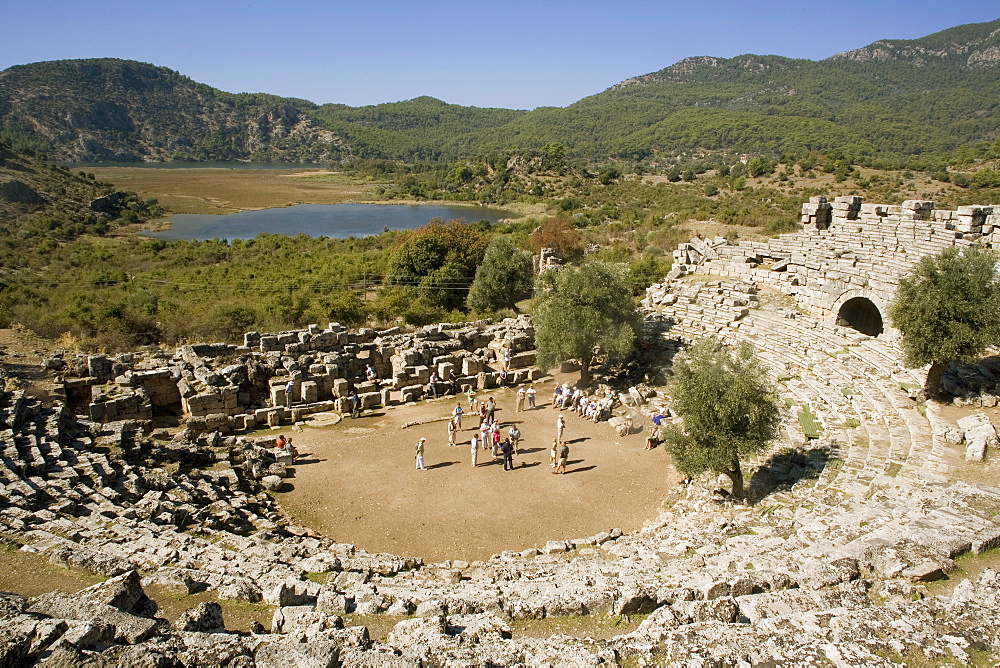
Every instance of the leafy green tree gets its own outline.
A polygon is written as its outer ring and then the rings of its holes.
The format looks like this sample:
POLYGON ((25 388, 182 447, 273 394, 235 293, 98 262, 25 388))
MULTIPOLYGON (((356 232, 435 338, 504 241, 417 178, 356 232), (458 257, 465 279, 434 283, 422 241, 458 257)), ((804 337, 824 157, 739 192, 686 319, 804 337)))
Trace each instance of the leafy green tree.
POLYGON ((473 174, 471 167, 464 162, 461 161, 450 164, 446 178, 451 184, 459 185, 467 183, 471 181, 473 174))
POLYGON ((610 185, 619 179, 622 175, 618 167, 610 166, 601 171, 598 177, 598 181, 603 185, 610 185))
POLYGON ((542 147, 542 152, 547 155, 548 166, 552 166, 559 167, 565 165, 566 155, 566 149, 560 142, 549 142, 542 147))
POLYGON ((758 156, 755 156, 749 160, 746 166, 747 174, 752 177, 759 177, 764 175, 765 169, 764 161, 758 156))
POLYGON ((365 304, 359 296, 352 291, 347 290, 336 292, 326 296, 320 303, 321 312, 326 318, 318 320, 322 323, 324 320, 337 322, 350 327, 358 327, 366 322, 367 312, 365 304))
POLYGON ((685 355, 675 360, 670 391, 673 398, 672 410, 682 419, 682 425, 670 425, 665 429, 664 442, 680 470, 692 475, 708 471, 725 474, 731 481, 734 498, 743 498, 744 484, 740 459, 764 449, 777 437, 781 422, 779 397, 764 369, 754 356, 752 346, 746 342, 734 355, 713 339, 704 339, 689 348, 685 355))
POLYGON ((901 333, 905 363, 913 367, 930 364, 924 390, 928 397, 937 400, 941 397, 940 380, 948 364, 953 361, 969 362, 978 359, 989 346, 1000 344, 1000 280, 996 272, 996 256, 976 245, 960 250, 956 247, 949 248, 937 255, 923 257, 912 271, 900 281, 895 298, 889 309, 890 320, 901 333))
POLYGON ((582 208, 584 204, 580 198, 574 197, 568 197, 559 201, 559 207, 561 211, 570 211, 582 208))
POLYGON ((230 341, 241 341, 244 333, 251 330, 258 316, 252 309, 237 305, 225 304, 217 307, 213 313, 213 319, 216 331, 223 340, 230 341))
POLYGON ((440 219, 434 219, 427 225, 410 233, 392 253, 385 281, 386 286, 410 286, 418 288, 420 296, 431 306, 450 310, 460 308, 464 305, 466 291, 471 285, 475 270, 483 258, 488 241, 486 235, 461 220, 444 221, 440 219))
POLYGON ((984 188, 996 188, 1000 187, 1000 171, 987 167, 981 169, 974 173, 970 180, 971 184, 977 187, 984 188))
POLYGON ((595 263, 577 267, 568 266, 547 271, 541 275, 536 283, 536 304, 532 313, 535 332, 538 365, 542 368, 549 368, 564 361, 575 360, 581 364, 581 382, 585 385, 589 383, 591 366, 599 355, 624 356, 632 351, 635 337, 640 325, 640 319, 631 296, 631 282, 627 272, 612 265, 595 263))
POLYGON ((488 246, 482 262, 476 271, 475 278, 468 295, 467 304, 473 310, 486 313, 508 308, 519 314, 517 302, 530 295, 533 281, 533 266, 530 254, 517 248, 508 236, 500 235, 493 238, 488 246))

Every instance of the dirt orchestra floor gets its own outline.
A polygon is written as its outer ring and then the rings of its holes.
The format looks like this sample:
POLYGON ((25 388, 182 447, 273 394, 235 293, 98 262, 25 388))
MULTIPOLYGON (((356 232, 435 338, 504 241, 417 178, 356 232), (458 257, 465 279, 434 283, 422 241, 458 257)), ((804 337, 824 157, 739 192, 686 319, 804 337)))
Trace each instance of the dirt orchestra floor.
POLYGON ((523 434, 515 471, 503 471, 502 461, 481 450, 477 469, 471 466, 469 442, 479 418, 465 419, 457 447, 447 445, 446 417, 459 399, 467 413, 466 397, 445 397, 408 406, 368 411, 360 418, 322 427, 322 419, 306 423, 300 431, 283 428, 302 454, 284 492, 277 495, 283 508, 298 522, 340 542, 350 542, 365 550, 421 557, 428 561, 483 559, 504 550, 521 550, 553 540, 584 537, 616 527, 632 531, 656 516, 661 503, 676 491, 677 474, 663 450, 643 451, 647 418, 635 413, 635 424, 645 431, 620 437, 606 422, 595 424, 567 411, 565 437, 571 448, 565 475, 553 475, 548 453, 559 411, 550 408, 552 378, 537 384, 538 408, 516 413, 513 388, 480 393, 481 399, 494 395, 504 433, 513 421, 523 434), (414 447, 420 437, 426 437, 425 471, 415 470, 414 447), (436 418, 442 420, 403 429, 405 423, 436 418))

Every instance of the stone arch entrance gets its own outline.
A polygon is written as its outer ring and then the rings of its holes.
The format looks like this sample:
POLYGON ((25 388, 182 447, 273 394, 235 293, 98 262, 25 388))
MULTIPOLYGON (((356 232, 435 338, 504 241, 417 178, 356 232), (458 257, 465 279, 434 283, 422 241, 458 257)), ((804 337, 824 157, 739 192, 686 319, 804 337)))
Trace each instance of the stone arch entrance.
POLYGON ((884 330, 883 318, 877 306, 869 299, 865 297, 853 297, 843 302, 837 313, 837 324, 849 327, 869 336, 876 337, 882 334, 884 330))

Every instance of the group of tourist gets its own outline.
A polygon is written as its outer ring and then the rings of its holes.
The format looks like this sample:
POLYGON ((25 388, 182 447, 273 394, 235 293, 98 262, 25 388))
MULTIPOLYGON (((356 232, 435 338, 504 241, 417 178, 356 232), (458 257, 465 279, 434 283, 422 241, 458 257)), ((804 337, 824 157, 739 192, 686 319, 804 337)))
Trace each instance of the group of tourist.
POLYGON ((517 390, 515 397, 515 412, 521 412, 525 410, 525 401, 527 401, 528 409, 532 409, 536 408, 536 399, 537 391, 533 384, 529 384, 526 388, 522 387, 517 390))
POLYGON ((610 392, 603 397, 596 395, 589 396, 580 388, 571 388, 568 382, 561 385, 556 383, 553 393, 552 408, 560 410, 569 410, 575 412, 582 417, 596 423, 608 418, 616 400, 615 394, 610 392))
MULTIPOLYGON (((469 441, 471 465, 478 468, 480 451, 489 452, 494 459, 503 458, 503 470, 510 471, 516 467, 514 457, 518 455, 518 445, 521 439, 521 433, 517 424, 511 424, 505 436, 502 431, 502 427, 496 416, 498 409, 495 398, 491 396, 484 401, 479 401, 476 397, 476 391, 470 387, 467 391, 469 406, 469 414, 478 417, 479 426, 475 430, 469 441)), ((461 402, 457 402, 449 417, 447 424, 447 441, 449 446, 457 446, 459 442, 459 433, 464 430, 463 422, 466 412, 463 408, 461 402)), ((415 448, 416 469, 425 470, 424 457, 426 438, 421 438, 415 448)))
MULTIPOLYGON (((503 458, 505 470, 514 470, 521 433, 516 424, 511 424, 505 436, 496 414, 499 409, 493 396, 480 400, 476 389, 470 385, 464 391, 467 401, 467 408, 457 401, 447 422, 447 442, 450 447, 465 442, 458 436, 463 430, 463 419, 478 419, 478 428, 469 426, 474 432, 469 441, 472 467, 479 467, 481 452, 489 452, 494 459, 503 458)), ((550 407, 558 411, 555 433, 549 453, 551 473, 565 474, 569 455, 569 446, 566 436, 566 414, 572 412, 584 419, 596 423, 611 418, 619 396, 613 391, 589 394, 567 382, 555 384, 550 407)), ((536 409, 538 390, 533 383, 517 388, 515 395, 515 412, 536 409)), ((644 449, 649 450, 661 446, 664 436, 660 423, 669 415, 669 409, 661 408, 653 418, 653 427, 646 438, 644 449)), ((417 468, 423 468, 423 451, 426 440, 422 438, 418 446, 417 468)), ((631 419, 626 417, 625 436, 631 428, 631 419)))
MULTIPOLYGON (((505 437, 502 432, 501 425, 496 416, 498 409, 494 397, 490 396, 484 402, 478 399, 476 390, 471 386, 465 391, 469 409, 464 409, 461 402, 456 402, 447 423, 447 441, 449 446, 457 446, 459 442, 459 433, 463 431, 463 419, 469 415, 478 417, 479 428, 469 427, 475 430, 469 441, 471 465, 477 468, 481 451, 488 451, 494 459, 503 457, 504 470, 515 469, 514 457, 518 455, 518 444, 522 435, 516 424, 511 424, 505 437)), ((556 421, 556 434, 550 449, 550 465, 553 473, 565 474, 569 454, 569 446, 565 437, 566 423, 564 411, 572 411, 584 418, 596 423, 608 417, 616 399, 614 394, 610 393, 603 397, 586 395, 583 391, 566 383, 555 385, 552 407, 560 411, 556 421)), ((536 408, 537 389, 531 384, 517 390, 515 397, 515 412, 536 408)), ((422 438, 416 445, 418 468, 422 468, 424 445, 427 439, 422 438)))
POLYGON ((290 456, 293 462, 298 456, 298 452, 292 443, 292 439, 282 434, 276 439, 275 446, 276 454, 282 454, 290 456))

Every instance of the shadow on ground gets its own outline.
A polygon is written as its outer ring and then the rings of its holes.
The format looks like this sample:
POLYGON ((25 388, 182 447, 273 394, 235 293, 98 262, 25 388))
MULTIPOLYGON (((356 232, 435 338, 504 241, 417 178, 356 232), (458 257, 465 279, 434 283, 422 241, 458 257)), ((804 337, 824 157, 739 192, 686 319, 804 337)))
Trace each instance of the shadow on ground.
POLYGON ((785 450, 774 454, 759 466, 750 479, 746 487, 746 498, 748 503, 755 504, 774 492, 787 490, 802 480, 817 478, 825 468, 830 459, 830 451, 824 448, 813 448, 808 450, 785 450))

